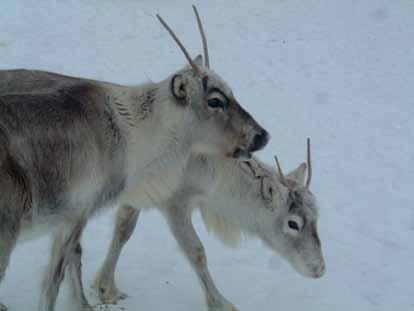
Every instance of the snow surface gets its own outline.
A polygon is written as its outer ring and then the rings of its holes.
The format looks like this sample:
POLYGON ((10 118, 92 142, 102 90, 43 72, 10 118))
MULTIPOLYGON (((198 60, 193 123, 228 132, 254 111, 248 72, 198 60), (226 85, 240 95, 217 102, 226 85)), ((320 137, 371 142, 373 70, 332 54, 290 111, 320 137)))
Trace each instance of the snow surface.
MULTIPOLYGON (((320 231, 327 263, 327 275, 319 280, 305 279, 256 240, 249 240, 238 250, 227 249, 206 232, 196 214, 196 224, 207 250, 211 272, 223 294, 242 310, 414 310, 413 264, 414 260, 414 209, 412 196, 414 124, 414 2, 409 0, 383 1, 378 0, 320 1, 283 0, 227 1, 195 1, 203 17, 210 45, 212 67, 229 82, 240 101, 272 134, 272 141, 259 157, 270 163, 275 152, 288 170, 305 160, 305 137, 311 137, 313 144, 314 172, 313 188, 321 204, 320 231)), ((154 17, 155 13, 161 13, 173 27, 194 55, 202 50, 190 1, 34 1, 2 0, 0 4, 0 68, 34 68, 127 84, 135 84, 150 79, 157 81, 181 67, 186 61, 154 17)), ((193 272, 179 251, 160 215, 154 211, 142 215, 133 238, 127 245, 119 264, 118 285, 131 297, 106 310, 205 310, 204 299, 193 272)), ((0 299, 14 311, 36 310, 39 286, 48 258, 49 237, 17 246, 5 280, 0 287, 0 299)), ((105 253, 112 231, 113 211, 92 220, 84 236, 84 280, 89 285, 105 253)), ((64 286, 59 297, 58 310, 71 310, 68 289, 64 286)), ((88 288, 88 298, 96 304, 96 299, 88 288)))

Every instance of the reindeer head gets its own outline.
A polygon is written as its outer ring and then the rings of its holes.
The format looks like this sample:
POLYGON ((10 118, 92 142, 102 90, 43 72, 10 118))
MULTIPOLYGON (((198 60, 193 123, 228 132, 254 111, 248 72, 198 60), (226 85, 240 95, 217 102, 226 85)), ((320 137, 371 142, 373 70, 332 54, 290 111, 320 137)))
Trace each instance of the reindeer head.
POLYGON ((267 216, 263 226, 265 230, 260 230, 259 234, 267 245, 276 251, 283 257, 292 264, 295 269, 304 276, 315 278, 321 277, 325 271, 325 265, 317 229, 318 212, 318 208, 315 197, 309 188, 310 186, 312 171, 310 155, 310 143, 308 138, 308 157, 307 166, 304 162, 295 170, 285 176, 276 157, 275 156, 278 170, 278 175, 273 175, 267 178, 262 178, 261 191, 262 201, 267 205, 267 209, 272 216, 267 216), (306 166, 308 170, 307 178, 305 183, 306 166))
POLYGON ((249 158, 252 152, 259 150, 265 146, 269 139, 269 135, 240 105, 235 98, 231 89, 220 76, 210 69, 207 44, 206 39, 199 15, 195 7, 193 6, 202 39, 204 51, 204 64, 201 56, 192 59, 180 41, 171 29, 158 14, 157 17, 173 38, 184 54, 190 64, 185 68, 173 74, 168 80, 172 97, 177 105, 186 115, 185 120, 197 125, 191 127, 192 136, 194 141, 193 151, 208 154, 219 154, 239 158, 249 158))

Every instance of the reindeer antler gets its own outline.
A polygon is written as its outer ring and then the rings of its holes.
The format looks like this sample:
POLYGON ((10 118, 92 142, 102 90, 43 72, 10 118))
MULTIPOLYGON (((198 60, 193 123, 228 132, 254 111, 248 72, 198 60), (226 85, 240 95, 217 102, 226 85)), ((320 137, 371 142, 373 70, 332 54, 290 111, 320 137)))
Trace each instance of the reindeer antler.
POLYGON ((306 183, 306 188, 309 188, 310 186, 312 175, 311 157, 310 144, 310 138, 307 138, 307 163, 308 171, 306 183))
POLYGON ((210 68, 209 60, 209 56, 207 42, 205 34, 200 17, 196 7, 195 8, 195 5, 192 6, 197 19, 197 22, 200 33, 202 40, 204 55, 205 62, 205 66, 208 68, 210 68))
POLYGON ((274 157, 275 159, 278 171, 278 173, 279 173, 282 184, 287 185, 287 182, 281 168, 280 164, 276 155, 274 157))
POLYGON ((186 58, 191 66, 195 71, 198 75, 203 76, 203 73, 201 69, 194 63, 189 54, 182 43, 181 42, 170 27, 168 25, 158 13, 156 16, 164 27, 169 33, 180 48, 184 54, 186 58))

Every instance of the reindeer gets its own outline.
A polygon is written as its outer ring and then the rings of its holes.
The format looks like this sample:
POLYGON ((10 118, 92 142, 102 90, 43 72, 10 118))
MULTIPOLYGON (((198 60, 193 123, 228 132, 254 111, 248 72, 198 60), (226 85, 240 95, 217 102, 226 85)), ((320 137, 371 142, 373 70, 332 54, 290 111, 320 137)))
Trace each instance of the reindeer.
MULTIPOLYGON (((33 70, 0 70, 0 282, 4 276, 13 249, 18 238, 22 240, 33 238, 36 232, 54 232, 54 237, 50 261, 42 287, 39 310, 44 311, 53 311, 60 284, 67 268, 79 310, 92 310, 83 293, 81 279, 81 258, 82 250, 79 240, 89 217, 107 206, 111 206, 141 187, 153 183, 162 184, 165 189, 169 189, 181 175, 191 154, 196 153, 242 159, 250 157, 251 153, 264 147, 269 139, 268 133, 240 106, 226 82, 210 68, 206 39, 199 15, 194 7, 200 33, 203 41, 204 59, 200 55, 193 60, 176 35, 161 17, 157 16, 184 54, 189 64, 160 82, 131 86, 126 86, 33 70)), ((6 310, 6 306, 0 305, 0 311, 6 310)))
POLYGON ((118 300, 126 297, 116 286, 114 277, 116 265, 122 249, 130 237, 136 225, 141 209, 152 205, 159 209, 166 218, 172 233, 197 275, 205 295, 209 311, 233 311, 237 310, 217 289, 207 267, 207 260, 203 246, 192 224, 191 213, 198 207, 208 230, 213 230, 224 243, 231 246, 237 246, 243 234, 257 237, 288 261, 298 272, 307 277, 318 278, 324 274, 325 266, 317 230, 318 208, 314 194, 309 190, 312 175, 310 143, 308 138, 307 166, 305 162, 285 176, 276 157, 278 172, 273 171, 270 167, 255 158, 248 162, 239 162, 219 156, 192 155, 179 182, 168 197, 144 196, 155 191, 144 192, 138 191, 134 198, 130 197, 118 210, 113 239, 103 265, 97 274, 93 285, 103 303, 114 303, 118 300), (308 169, 307 178, 305 183, 306 166, 308 169))

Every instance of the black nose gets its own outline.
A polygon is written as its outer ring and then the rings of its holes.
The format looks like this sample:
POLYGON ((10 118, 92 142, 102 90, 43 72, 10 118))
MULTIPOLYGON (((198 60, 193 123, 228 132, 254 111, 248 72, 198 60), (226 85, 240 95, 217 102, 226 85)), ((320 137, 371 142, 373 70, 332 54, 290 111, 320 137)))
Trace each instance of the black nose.
POLYGON ((261 133, 255 135, 253 139, 253 141, 249 149, 250 152, 254 152, 259 150, 261 149, 268 143, 270 136, 265 130, 262 130, 261 133))

